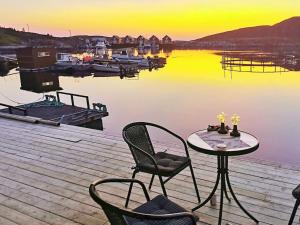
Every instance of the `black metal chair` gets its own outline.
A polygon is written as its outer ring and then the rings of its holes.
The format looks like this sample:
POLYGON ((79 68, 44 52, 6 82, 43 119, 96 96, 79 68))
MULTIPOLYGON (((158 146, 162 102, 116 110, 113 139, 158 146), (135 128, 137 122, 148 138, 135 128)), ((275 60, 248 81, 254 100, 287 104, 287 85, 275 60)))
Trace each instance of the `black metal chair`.
POLYGON ((196 219, 192 214, 188 212, 183 208, 168 199, 164 195, 159 195, 151 200, 150 199, 145 186, 142 182, 134 179, 107 179, 96 181, 90 185, 89 191, 91 198, 101 206, 111 225, 196 225, 196 219), (100 191, 96 191, 96 186, 106 183, 129 183, 131 184, 136 183, 140 185, 145 195, 147 202, 143 204, 137 208, 133 210, 128 210, 124 208, 121 208, 104 200, 100 196, 100 191))
POLYGON ((292 214, 290 218, 289 223, 288 225, 292 225, 293 224, 294 218, 296 214, 298 208, 300 204, 300 185, 298 185, 293 191, 292 193, 294 197, 296 200, 294 208, 292 214))
MULTIPOLYGON (((167 129, 161 126, 152 123, 142 122, 136 122, 127 125, 123 129, 123 137, 125 141, 128 145, 130 149, 136 164, 137 165, 131 169, 134 169, 132 177, 134 180, 136 173, 141 172, 152 174, 152 177, 149 186, 149 190, 151 189, 152 185, 155 175, 159 176, 159 180, 164 194, 167 198, 167 193, 164 184, 187 167, 190 167, 192 177, 197 197, 199 203, 200 201, 200 197, 195 178, 191 161, 186 143, 181 137, 167 129), (155 152, 148 132, 147 127, 152 127, 160 129, 164 131, 173 136, 181 141, 184 147, 186 156, 179 156, 167 153, 168 152, 155 152), (163 181, 162 177, 168 177, 163 181)), ((131 183, 129 190, 126 202, 125 207, 127 207, 130 196, 132 189, 132 185, 131 183)))

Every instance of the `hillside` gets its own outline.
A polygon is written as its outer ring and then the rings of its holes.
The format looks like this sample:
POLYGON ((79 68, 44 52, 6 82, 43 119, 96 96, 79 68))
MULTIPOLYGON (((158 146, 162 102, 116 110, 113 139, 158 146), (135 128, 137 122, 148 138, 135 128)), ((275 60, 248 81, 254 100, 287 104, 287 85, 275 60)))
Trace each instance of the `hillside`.
POLYGON ((27 43, 32 40, 47 40, 56 39, 50 35, 46 35, 29 32, 18 31, 12 28, 6 28, 0 27, 0 45, 7 45, 22 44, 27 43))
POLYGON ((194 40, 188 43, 189 46, 200 47, 212 47, 210 48, 219 47, 230 46, 234 48, 238 48, 265 47, 267 46, 273 48, 280 47, 284 48, 290 46, 300 46, 300 17, 293 17, 271 26, 266 25, 262 26, 248 27, 239 29, 216 34, 194 40))

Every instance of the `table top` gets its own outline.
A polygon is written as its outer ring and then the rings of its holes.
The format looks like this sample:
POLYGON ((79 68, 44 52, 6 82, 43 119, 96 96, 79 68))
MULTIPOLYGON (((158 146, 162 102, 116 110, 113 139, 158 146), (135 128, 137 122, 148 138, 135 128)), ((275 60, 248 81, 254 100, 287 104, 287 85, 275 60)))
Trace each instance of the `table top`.
POLYGON ((216 131, 212 131, 208 132, 205 128, 205 130, 201 130, 194 133, 189 136, 187 140, 188 145, 193 149, 200 152, 211 155, 226 156, 234 156, 248 154, 257 150, 259 146, 259 142, 257 138, 250 134, 246 132, 240 131, 240 137, 230 137, 230 131, 226 134, 220 134, 216 131), (216 148, 215 144, 226 144, 227 147, 224 149, 220 149, 216 148))

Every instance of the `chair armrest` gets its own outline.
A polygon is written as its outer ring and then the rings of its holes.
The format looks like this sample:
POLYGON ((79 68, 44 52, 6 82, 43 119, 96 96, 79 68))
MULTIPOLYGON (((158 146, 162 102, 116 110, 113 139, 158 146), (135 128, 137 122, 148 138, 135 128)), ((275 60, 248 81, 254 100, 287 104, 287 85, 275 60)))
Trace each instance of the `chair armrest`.
POLYGON ((110 183, 135 183, 139 184, 142 188, 146 199, 148 201, 150 201, 150 199, 149 195, 147 191, 147 189, 143 182, 140 181, 135 179, 116 178, 108 178, 110 179, 105 179, 94 181, 90 186, 89 190, 91 195, 96 202, 95 198, 101 199, 98 194, 96 190, 96 186, 101 185, 99 184, 110 183))
POLYGON ((165 131, 166 132, 173 136, 181 141, 184 147, 185 151, 187 157, 190 158, 187 145, 184 139, 178 135, 171 131, 166 128, 156 124, 150 123, 145 123, 145 125, 146 125, 158 128, 165 131))

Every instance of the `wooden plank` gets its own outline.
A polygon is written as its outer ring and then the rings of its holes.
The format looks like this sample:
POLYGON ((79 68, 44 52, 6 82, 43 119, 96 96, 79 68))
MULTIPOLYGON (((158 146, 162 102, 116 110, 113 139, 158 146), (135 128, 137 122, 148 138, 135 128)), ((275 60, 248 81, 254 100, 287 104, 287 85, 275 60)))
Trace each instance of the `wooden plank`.
MULTIPOLYGON (((15 121, 0 119, 0 134, 2 138, 0 145, 0 171, 1 195, 12 200, 9 206, 0 201, 2 207, 10 207, 18 213, 23 207, 17 207, 24 204, 26 211, 20 213, 33 219, 38 219, 37 215, 32 212, 33 207, 39 207, 38 209, 49 213, 48 218, 54 217, 59 225, 61 219, 66 219, 76 223, 92 224, 97 220, 102 224, 106 223, 106 219, 98 207, 90 198, 87 191, 88 185, 95 179, 106 177, 130 177, 130 169, 133 161, 127 146, 120 137, 116 137, 110 134, 83 128, 66 126, 56 127, 28 124, 15 121), (67 208, 69 213, 61 214, 61 207, 67 208), (13 199, 16 193, 21 193, 21 199, 13 199), (72 215, 79 213, 75 220, 72 215), (89 218, 85 223, 82 218, 89 218), (68 140, 81 140, 76 142, 68 140)), ((232 159, 230 163, 232 183, 242 204, 260 220, 262 225, 281 225, 287 223, 294 201, 290 192, 300 179, 294 176, 300 173, 296 169, 265 162, 260 163, 246 160, 232 159)), ((190 150, 197 179, 202 197, 208 195, 213 185, 216 174, 216 162, 214 157, 209 157, 190 150)), ((195 194, 191 183, 190 172, 186 170, 174 178, 166 185, 170 198, 189 209, 195 205, 195 194)), ((224 209, 224 222, 247 225, 253 224, 250 219, 239 210, 235 204, 230 204, 225 200, 224 209)), ((218 217, 218 207, 214 208, 207 205, 196 212, 200 217, 200 224, 216 224, 218 217)), ((122 205, 121 195, 125 197, 129 186, 119 185, 104 190, 104 195, 117 204, 122 205)), ((134 190, 132 206, 139 205, 145 201, 139 189, 134 190)), ((178 154, 181 150, 175 145, 167 147, 160 143, 155 143, 159 149, 168 148, 170 152, 178 154)), ((161 193, 160 183, 155 180, 151 196, 161 193)), ((148 183, 150 176, 145 174, 139 174, 138 178, 148 183)), ((5 217, 0 214, 0 218, 16 223, 17 222, 5 217)), ((43 219, 43 223, 49 220, 43 219)))

